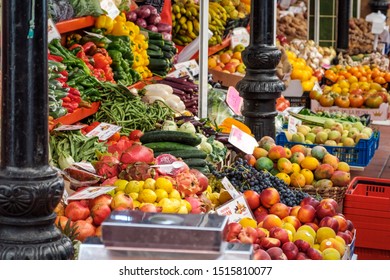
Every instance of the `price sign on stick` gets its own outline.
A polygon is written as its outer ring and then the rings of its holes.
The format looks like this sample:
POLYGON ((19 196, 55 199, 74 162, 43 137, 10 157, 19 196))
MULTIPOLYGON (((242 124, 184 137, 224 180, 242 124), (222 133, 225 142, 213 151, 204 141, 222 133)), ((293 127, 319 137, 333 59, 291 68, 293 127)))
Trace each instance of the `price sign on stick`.
POLYGON ((228 89, 226 98, 226 102, 231 109, 233 110, 236 115, 241 115, 241 110, 243 102, 243 98, 239 96, 239 92, 233 87, 231 85, 228 89))
POLYGON ((252 154, 254 149, 254 148, 258 146, 258 144, 255 138, 236 127, 236 126, 232 125, 232 126, 228 141, 230 143, 242 151, 247 154, 252 154))

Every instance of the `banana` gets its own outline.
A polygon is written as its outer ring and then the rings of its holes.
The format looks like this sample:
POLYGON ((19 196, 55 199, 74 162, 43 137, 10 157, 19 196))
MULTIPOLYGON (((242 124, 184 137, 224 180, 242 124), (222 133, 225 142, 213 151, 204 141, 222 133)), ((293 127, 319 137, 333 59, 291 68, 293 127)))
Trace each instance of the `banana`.
POLYGON ((182 24, 186 23, 187 19, 186 17, 182 16, 179 20, 180 24, 182 24))
POLYGON ((173 42, 178 45, 183 46, 184 44, 184 42, 183 42, 177 38, 176 37, 172 39, 173 42))
POLYGON ((192 18, 193 15, 192 15, 191 11, 187 10, 186 12, 186 16, 188 19, 192 18))
POLYGON ((187 27, 188 33, 192 33, 193 31, 193 22, 192 21, 188 21, 187 23, 187 27))
POLYGON ((187 32, 188 36, 192 39, 193 39, 193 40, 197 38, 197 35, 193 32, 187 32))
POLYGON ((172 10, 173 14, 177 14, 180 13, 180 8, 178 4, 173 4, 172 6, 172 10))
POLYGON ((186 10, 183 6, 180 10, 181 15, 182 14, 186 14, 186 10))
POLYGON ((177 13, 176 15, 176 19, 180 19, 182 17, 181 13, 177 13))
POLYGON ((200 30, 199 21, 198 20, 194 20, 193 23, 194 30, 195 30, 198 34, 200 30))
POLYGON ((176 34, 178 34, 179 30, 180 32, 181 27, 180 23, 179 25, 178 23, 175 27, 174 32, 176 34))

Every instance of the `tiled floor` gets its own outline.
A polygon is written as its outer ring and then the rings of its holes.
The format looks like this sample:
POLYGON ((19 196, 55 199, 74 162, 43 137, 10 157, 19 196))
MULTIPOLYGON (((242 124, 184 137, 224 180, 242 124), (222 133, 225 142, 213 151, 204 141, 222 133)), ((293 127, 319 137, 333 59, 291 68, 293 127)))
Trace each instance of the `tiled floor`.
POLYGON ((380 140, 378 149, 376 151, 374 156, 368 166, 363 169, 365 170, 353 170, 351 173, 351 177, 360 176, 370 177, 377 178, 383 178, 390 179, 390 126, 380 125, 373 125, 373 128, 377 128, 380 132, 380 140))

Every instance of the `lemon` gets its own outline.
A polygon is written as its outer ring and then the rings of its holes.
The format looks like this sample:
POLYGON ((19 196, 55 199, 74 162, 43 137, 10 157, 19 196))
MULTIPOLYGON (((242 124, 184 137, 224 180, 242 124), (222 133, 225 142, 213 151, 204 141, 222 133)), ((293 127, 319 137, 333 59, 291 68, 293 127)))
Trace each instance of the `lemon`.
POLYGON ((301 169, 300 165, 296 163, 292 163, 292 168, 294 173, 295 172, 300 173, 301 169))
POLYGON ((133 200, 133 205, 134 209, 136 209, 140 207, 141 203, 137 200, 135 200, 134 202, 133 200))
POLYGON ((155 184, 155 188, 158 189, 163 189, 169 194, 174 189, 172 183, 169 179, 163 177, 159 177, 156 181, 155 184))
POLYGON ((153 190, 149 189, 143 189, 140 193, 138 197, 138 199, 140 202, 153 203, 156 201, 157 197, 156 193, 153 190))
POLYGON ((181 206, 178 211, 177 213, 180 214, 188 214, 188 208, 187 210, 186 206, 181 206))
POLYGON ((131 180, 133 181, 128 182, 125 189, 125 193, 138 193, 142 190, 143 182, 144 181, 131 180))
POLYGON ((165 198, 168 198, 168 193, 163 189, 159 189, 155 190, 155 192, 157 196, 156 202, 157 201, 158 203, 161 199, 165 198))
POLYGON ((187 210, 189 214, 192 210, 192 206, 191 205, 187 200, 183 199, 182 201, 181 199, 181 206, 185 205, 184 206, 188 209, 187 210))
POLYGON ((179 200, 183 199, 182 198, 180 192, 175 189, 174 189, 169 193, 168 197, 171 198, 173 198, 179 200))
POLYGON ((126 187, 129 182, 127 180, 119 179, 115 181, 113 185, 116 187, 116 192, 121 191, 125 191, 125 189, 126 187))
POLYGON ((139 195, 139 193, 135 192, 131 192, 133 193, 129 193, 129 195, 133 200, 133 201, 138 199, 139 195))
POLYGON ((240 223, 242 227, 249 227, 256 228, 257 226, 257 224, 256 220, 253 219, 248 217, 244 217, 238 222, 240 223))
POLYGON ((156 180, 153 179, 153 178, 149 178, 145 180, 144 183, 143 187, 144 189, 148 189, 155 190, 155 186, 156 180))
POLYGON ((162 208, 161 212, 166 213, 177 213, 181 206, 180 201, 174 199, 164 198, 158 203, 158 206, 162 208))

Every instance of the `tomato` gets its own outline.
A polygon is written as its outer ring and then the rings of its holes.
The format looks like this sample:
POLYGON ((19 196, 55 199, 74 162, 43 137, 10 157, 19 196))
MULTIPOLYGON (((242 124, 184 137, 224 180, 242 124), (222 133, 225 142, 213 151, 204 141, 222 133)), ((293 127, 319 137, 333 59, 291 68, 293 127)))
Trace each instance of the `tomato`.
POLYGON ((334 98, 330 95, 328 94, 324 94, 320 97, 319 101, 320 105, 324 107, 329 107, 333 106, 334 102, 334 98))
POLYGON ((350 101, 348 97, 346 96, 337 96, 335 99, 335 105, 342 108, 348 108, 350 105, 350 101))
POLYGON ((370 108, 379 108, 379 106, 383 103, 383 99, 382 96, 375 94, 371 94, 373 95, 369 96, 365 102, 365 105, 370 108))
POLYGON ((383 98, 383 102, 386 103, 389 101, 389 93, 388 93, 385 91, 378 91, 377 94, 381 96, 383 98))
POLYGON ((139 141, 139 140, 144 133, 140 130, 133 130, 129 135, 129 139, 135 141, 139 141))
POLYGON ((350 107, 357 108, 361 108, 364 103, 364 99, 362 95, 358 94, 351 94, 349 95, 350 107))
POLYGON ((322 94, 322 93, 316 90, 311 90, 309 94, 310 99, 313 99, 318 101, 320 98, 322 94))

